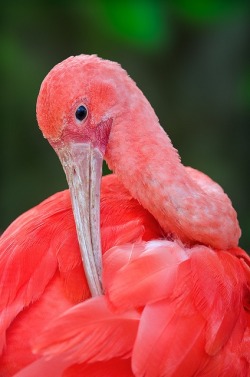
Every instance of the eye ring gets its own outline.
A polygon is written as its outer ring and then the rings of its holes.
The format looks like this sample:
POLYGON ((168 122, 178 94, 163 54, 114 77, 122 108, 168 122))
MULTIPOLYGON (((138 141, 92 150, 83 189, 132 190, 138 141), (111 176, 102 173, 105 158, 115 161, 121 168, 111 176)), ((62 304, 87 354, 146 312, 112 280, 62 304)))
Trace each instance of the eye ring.
POLYGON ((80 121, 83 121, 87 116, 88 112, 87 108, 83 105, 80 105, 77 109, 75 113, 75 117, 80 121))

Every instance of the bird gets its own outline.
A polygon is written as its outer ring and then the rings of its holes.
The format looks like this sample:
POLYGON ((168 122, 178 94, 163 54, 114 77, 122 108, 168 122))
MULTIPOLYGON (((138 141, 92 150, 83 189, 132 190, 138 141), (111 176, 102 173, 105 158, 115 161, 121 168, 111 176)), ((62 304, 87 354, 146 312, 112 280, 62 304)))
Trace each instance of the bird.
POLYGON ((250 347, 250 258, 238 245, 241 233, 236 213, 230 200, 221 187, 205 174, 182 164, 179 155, 162 127, 152 107, 135 83, 117 63, 102 59, 94 55, 81 55, 65 59, 51 70, 42 83, 37 102, 37 118, 40 129, 59 157, 67 178, 69 190, 56 194, 17 219, 0 238, 0 283, 4 299, 1 314, 3 333, 1 340, 5 370, 12 367, 16 377, 45 376, 71 377, 80 375, 137 377, 250 376, 250 347), (20 348, 20 339, 25 339, 27 331, 30 335, 19 357, 27 360, 17 367, 11 349, 20 348), (114 173, 101 179, 103 158, 114 173), (32 319, 35 325, 32 331, 32 319))

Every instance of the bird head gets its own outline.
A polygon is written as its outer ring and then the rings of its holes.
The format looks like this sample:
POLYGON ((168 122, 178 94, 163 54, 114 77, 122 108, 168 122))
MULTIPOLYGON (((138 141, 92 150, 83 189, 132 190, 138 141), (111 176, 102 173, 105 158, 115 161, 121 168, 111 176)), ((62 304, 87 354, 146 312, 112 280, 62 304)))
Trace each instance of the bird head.
POLYGON ((133 85, 133 82, 119 64, 106 60, 101 59, 94 55, 79 55, 81 56, 71 57, 58 64, 51 70, 42 83, 37 102, 37 117, 39 126, 44 136, 56 150, 71 142, 90 142, 93 147, 97 147, 104 155, 108 141, 111 128, 113 122, 117 121, 129 104, 127 93, 126 86, 133 85))
POLYGON ((103 159, 109 145, 109 140, 113 130, 118 126, 127 115, 129 107, 133 107, 132 93, 140 92, 133 81, 117 63, 101 59, 94 55, 82 55, 71 57, 57 65, 49 72, 42 83, 37 102, 37 118, 39 126, 45 138, 47 138, 59 157, 65 171, 70 190, 79 243, 86 275, 92 295, 102 294, 101 284, 102 266, 100 239, 100 221, 99 217, 100 187, 103 159))

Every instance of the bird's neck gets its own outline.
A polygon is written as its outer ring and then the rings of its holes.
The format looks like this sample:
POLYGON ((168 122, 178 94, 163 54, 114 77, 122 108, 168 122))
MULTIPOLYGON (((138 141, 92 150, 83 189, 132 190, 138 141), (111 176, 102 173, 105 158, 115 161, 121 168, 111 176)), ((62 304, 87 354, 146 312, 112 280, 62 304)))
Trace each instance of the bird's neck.
POLYGON ((108 164, 131 194, 154 216, 167 234, 175 235, 184 242, 195 242, 204 243, 217 248, 227 248, 236 246, 240 233, 235 212, 230 201, 223 192, 210 194, 213 190, 206 190, 190 176, 190 172, 182 165, 177 151, 173 146, 168 136, 161 127, 153 110, 145 98, 144 98, 130 109, 129 119, 125 112, 113 125, 105 157, 108 164))

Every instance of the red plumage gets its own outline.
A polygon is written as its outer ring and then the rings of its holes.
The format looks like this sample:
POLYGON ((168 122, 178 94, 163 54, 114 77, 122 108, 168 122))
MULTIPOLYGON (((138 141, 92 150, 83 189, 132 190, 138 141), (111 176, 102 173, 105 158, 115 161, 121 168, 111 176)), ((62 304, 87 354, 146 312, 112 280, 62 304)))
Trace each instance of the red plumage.
POLYGON ((83 55, 67 59, 52 69, 42 84, 37 104, 37 115, 40 128, 60 158, 69 184, 71 199, 67 190, 49 198, 14 221, 0 238, 0 377, 71 377, 76 376, 101 377, 250 377, 250 258, 238 245, 240 230, 236 213, 229 199, 220 186, 202 173, 182 165, 178 153, 173 147, 150 105, 142 93, 119 65, 93 56, 83 55), (115 174, 103 178, 100 193, 101 167, 104 158, 115 174))
MULTIPOLYGON (((243 304, 245 297, 249 297, 249 282, 245 273, 245 262, 229 251, 215 251, 204 246, 196 246, 190 249, 171 241, 161 240, 114 247, 104 255, 104 279, 106 295, 86 301, 67 311, 61 316, 53 321, 36 342, 35 350, 44 355, 44 361, 46 366, 46 355, 51 358, 60 356, 76 364, 72 370, 91 367, 93 371, 100 366, 99 362, 114 362, 114 372, 117 358, 131 358, 132 371, 136 377, 174 376, 216 376, 227 375, 231 377, 248 375, 250 338, 249 337, 249 312, 243 304)), ((29 371, 22 373, 19 377, 30 377, 29 371)), ((43 376, 43 370, 36 375, 43 376)))
MULTIPOLYGON (((4 348, 3 354, 0 360, 0 375, 4 377, 10 375, 38 357, 32 353, 31 342, 50 321, 65 310, 82 301, 90 296, 82 265, 68 189, 54 195, 16 219, 1 237, 0 242, 0 252, 1 322, 1 343, 4 348), (26 342, 20 342, 23 338, 26 342), (7 341, 5 338, 7 330, 7 341)), ((104 251, 113 244, 117 245, 141 239, 147 240, 160 235, 162 231, 151 215, 137 203, 113 175, 103 177, 101 207, 101 222, 103 245, 104 251)))

